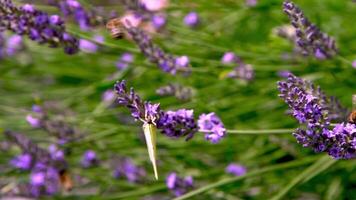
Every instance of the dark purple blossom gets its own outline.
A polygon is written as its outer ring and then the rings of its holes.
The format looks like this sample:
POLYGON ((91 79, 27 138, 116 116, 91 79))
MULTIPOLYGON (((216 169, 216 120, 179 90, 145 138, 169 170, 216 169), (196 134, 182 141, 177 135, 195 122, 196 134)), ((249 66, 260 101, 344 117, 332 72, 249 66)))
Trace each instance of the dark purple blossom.
POLYGON ((116 159, 114 163, 114 169, 113 176, 118 179, 124 177, 130 182, 132 183, 136 183, 141 181, 145 178, 146 174, 146 172, 143 168, 136 166, 130 158, 119 158, 121 159, 116 159))
POLYGON ((288 79, 278 83, 279 87, 280 95, 289 106, 292 111, 292 115, 302 124, 305 124, 306 128, 298 128, 293 135, 294 135, 298 142, 305 147, 310 147, 316 152, 327 152, 333 157, 337 159, 347 159, 355 157, 355 150, 352 142, 355 136, 354 131, 354 126, 350 124, 338 124, 333 130, 329 130, 331 121, 341 122, 345 120, 345 113, 348 113, 347 109, 343 108, 335 98, 328 97, 321 91, 319 87, 317 88, 310 82, 306 81, 291 74, 289 74, 288 79))
POLYGON ((139 28, 131 26, 125 28, 129 34, 140 49, 143 54, 151 61, 149 62, 155 63, 159 67, 165 72, 170 73, 174 75, 178 72, 190 73, 189 60, 187 57, 176 57, 172 55, 165 52, 160 48, 153 43, 149 35, 139 28))
POLYGON ((10 163, 13 167, 24 170, 29 170, 31 168, 32 164, 31 165, 32 161, 32 156, 30 154, 24 153, 26 154, 22 154, 17 156, 10 161, 10 163))
POLYGON ((218 142, 226 135, 226 130, 223 123, 222 122, 218 116, 214 113, 211 113, 207 114, 202 114, 199 116, 198 123, 199 131, 205 133, 205 138, 213 143, 217 143, 218 142))
POLYGON ((169 137, 178 138, 186 136, 186 140, 188 140, 192 138, 197 131, 197 126, 194 117, 193 110, 179 109, 181 110, 173 111, 161 112, 161 115, 158 122, 157 123, 157 128, 160 129, 163 134, 169 137))
POLYGON ((167 176, 166 181, 167 188, 176 196, 180 196, 184 194, 193 188, 193 178, 190 176, 188 176, 184 178, 179 177, 175 172, 171 173, 167 176))
POLYGON ((238 57, 235 53, 231 52, 226 52, 223 56, 221 60, 222 63, 225 64, 231 64, 233 63, 238 65, 230 72, 226 75, 227 77, 232 78, 237 78, 242 80, 249 81, 253 80, 255 73, 251 65, 250 64, 246 64, 242 61, 240 57, 238 57))
POLYGON ((69 54, 75 54, 78 50, 78 40, 74 37, 68 34, 65 30, 65 26, 57 16, 51 16, 46 13, 36 9, 32 5, 26 4, 20 7, 16 7, 11 0, 0 0, 0 29, 7 29, 12 31, 19 35, 27 35, 32 40, 36 41, 41 44, 45 43, 52 47, 57 47, 61 46, 64 47, 65 52, 69 54))
POLYGON ((125 106, 130 109, 131 113, 132 116, 137 120, 139 120, 145 123, 151 124, 155 124, 159 117, 159 115, 160 109, 159 104, 152 104, 148 102, 143 102, 140 97, 140 96, 135 93, 133 88, 130 89, 130 91, 127 90, 125 81, 118 81, 115 85, 115 90, 118 96, 117 100, 118 104, 125 106))
POLYGON ((241 176, 245 174, 246 174, 247 170, 244 166, 239 164, 232 163, 228 165, 225 170, 226 172, 227 173, 232 174, 236 176, 241 176))
POLYGON ((52 195, 60 191, 60 175, 59 177, 60 172, 55 168, 42 163, 37 163, 33 169, 32 170, 30 177, 30 190, 32 195, 36 197, 38 197, 41 195, 52 195))
POLYGON ((184 18, 184 24, 190 27, 194 27, 198 25, 200 21, 199 19, 199 15, 195 12, 191 12, 187 14, 184 18))
POLYGON ((159 29, 161 29, 164 25, 165 27, 166 21, 166 17, 164 15, 158 14, 157 15, 153 15, 151 21, 152 24, 154 28, 158 30, 159 29))
POLYGON ((283 8, 284 12, 288 15, 290 19, 292 24, 296 30, 296 44, 302 49, 302 53, 306 55, 313 56, 319 59, 331 58, 337 53, 337 49, 335 44, 335 40, 326 34, 320 31, 318 27, 310 22, 304 15, 301 9, 294 4, 293 2, 289 1, 285 1, 283 4, 283 8))
POLYGON ((87 168, 98 165, 99 161, 99 159, 97 157, 96 153, 92 150, 88 150, 83 154, 81 162, 82 167, 87 168))

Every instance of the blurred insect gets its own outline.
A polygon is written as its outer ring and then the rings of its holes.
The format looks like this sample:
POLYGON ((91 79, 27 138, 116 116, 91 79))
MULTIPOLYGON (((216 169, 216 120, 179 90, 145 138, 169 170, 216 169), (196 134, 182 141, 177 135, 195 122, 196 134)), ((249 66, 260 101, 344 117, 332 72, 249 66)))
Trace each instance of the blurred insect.
POLYGON ((349 115, 349 119, 348 119, 350 123, 356 124, 356 110, 355 110, 349 115))
POLYGON ((60 181, 63 188, 67 191, 71 191, 73 187, 73 182, 71 178, 69 173, 65 170, 64 170, 59 173, 60 177, 60 181))
POLYGON ((122 39, 124 37, 125 33, 125 27, 120 18, 113 18, 115 19, 111 19, 106 25, 106 28, 110 31, 111 35, 114 39, 122 39))

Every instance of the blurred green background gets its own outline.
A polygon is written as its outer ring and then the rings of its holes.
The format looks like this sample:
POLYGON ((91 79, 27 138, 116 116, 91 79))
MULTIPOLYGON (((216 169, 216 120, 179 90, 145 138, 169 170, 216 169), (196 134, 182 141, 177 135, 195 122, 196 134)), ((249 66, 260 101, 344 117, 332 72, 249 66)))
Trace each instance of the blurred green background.
MULTIPOLYGON (((81 32, 74 23, 68 27, 70 32, 88 40, 95 34, 102 34, 106 41, 95 54, 80 53, 72 56, 65 55, 61 49, 54 49, 39 45, 26 39, 26 49, 15 56, 0 60, 0 127, 24 133, 46 147, 49 142, 40 142, 44 138, 51 140, 44 131, 32 129, 26 122, 25 118, 34 103, 53 102, 69 112, 63 118, 69 123, 83 131, 88 136, 83 140, 72 145, 73 154, 68 158, 72 173, 82 175, 90 180, 89 184, 76 186, 72 192, 55 197, 59 199, 131 199, 172 197, 164 186, 164 176, 173 170, 182 175, 192 175, 195 180, 195 187, 199 188, 230 177, 223 171, 229 163, 236 162, 246 166, 249 172, 286 162, 313 159, 313 163, 324 162, 314 169, 309 170, 312 162, 302 166, 278 170, 272 170, 267 173, 252 175, 235 182, 211 189, 189 199, 268 199, 279 193, 290 183, 291 188, 282 199, 356 199, 356 175, 355 160, 333 162, 326 165, 332 158, 322 160, 323 156, 300 146, 289 131, 284 134, 229 134, 218 144, 213 145, 204 140, 204 135, 200 132, 190 141, 186 142, 182 139, 173 140, 159 134, 157 142, 160 180, 154 181, 144 142, 140 137, 141 132, 139 123, 129 124, 122 123, 122 119, 129 115, 125 108, 108 108, 101 102, 101 96, 105 90, 113 88, 115 81, 125 79, 144 99, 161 104, 162 109, 194 108, 196 116, 201 113, 216 112, 229 130, 241 130, 292 129, 298 127, 297 121, 286 114, 287 107, 277 95, 276 82, 281 79, 277 73, 281 70, 289 70, 296 74, 314 81, 329 95, 336 96, 344 106, 351 108, 351 96, 356 93, 356 71, 350 64, 356 57, 356 4, 349 0, 342 1, 328 0, 299 0, 293 1, 302 8, 306 16, 324 31, 335 38, 341 55, 331 60, 320 61, 313 58, 299 57, 284 58, 293 51, 293 44, 272 34, 274 28, 289 23, 288 17, 282 12, 282 0, 260 0, 255 7, 248 7, 243 0, 195 1, 172 1, 167 10, 168 23, 164 32, 154 35, 154 41, 167 51, 175 55, 188 55, 191 61, 192 75, 188 77, 174 76, 164 73, 156 66, 147 61, 132 42, 125 40, 112 40, 103 26, 89 32, 81 32), (82 170, 79 165, 80 155, 89 148, 97 152, 101 160, 107 160, 113 153, 131 157, 138 165, 145 166, 150 180, 144 184, 130 184, 123 180, 116 180, 111 177, 111 171, 105 166, 82 170), (232 50, 255 69, 256 77, 251 83, 245 83, 238 80, 221 78, 222 74, 234 67, 220 64, 221 55, 232 50), (191 101, 181 102, 173 97, 160 97, 154 93, 156 89, 169 83, 177 83, 194 88, 194 96, 191 101), (117 71, 115 63, 123 52, 134 52, 135 60, 126 71, 117 71), (201 16, 201 24, 193 29, 183 26, 183 18, 189 11, 195 11, 201 16), (96 192, 79 194, 94 187, 96 192)), ((25 174, 5 169, 6 174, 1 172, 1 179, 8 180, 14 177, 26 179, 25 174)), ((98 1, 86 1, 85 6, 104 4, 106 10, 120 9, 120 5, 98 1)), ((1 152, 0 162, 3 167, 16 152, 1 152)), ((56 13, 56 9, 40 5, 41 9, 56 13)))

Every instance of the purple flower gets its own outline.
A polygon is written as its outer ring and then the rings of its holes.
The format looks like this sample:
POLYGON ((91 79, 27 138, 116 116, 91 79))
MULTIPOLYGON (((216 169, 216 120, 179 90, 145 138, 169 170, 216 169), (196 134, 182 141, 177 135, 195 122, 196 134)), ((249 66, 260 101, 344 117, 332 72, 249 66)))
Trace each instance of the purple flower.
POLYGON ((236 176, 241 176, 245 174, 246 174, 247 170, 246 169, 243 165, 232 163, 228 165, 225 170, 227 174, 228 173, 232 174, 236 176))
POLYGON ((32 158, 30 154, 25 154, 27 153, 23 154, 17 156, 10 161, 10 163, 13 167, 24 170, 29 170, 31 167, 32 162, 32 158))
POLYGON ((190 176, 188 176, 184 178, 179 177, 175 172, 171 173, 167 176, 166 181, 167 188, 176 196, 180 196, 187 192, 191 189, 193 188, 193 178, 190 176))
POLYGON ((196 132, 197 130, 197 126, 195 121, 194 118, 193 110, 179 109, 181 110, 173 111, 161 112, 161 115, 158 122, 157 123, 157 128, 161 130, 161 134, 162 133, 169 137, 177 138, 186 136, 186 140, 188 140, 192 138, 196 132))
POLYGON ((130 158, 121 158, 115 162, 114 171, 114 177, 117 178, 126 177, 127 180, 132 183, 136 183, 142 181, 146 175, 146 171, 143 169, 145 168, 137 167, 130 158))
POLYGON ((94 41, 100 44, 103 44, 105 39, 104 38, 102 35, 95 35, 93 38, 94 41))
POLYGON ((26 116, 26 120, 33 128, 37 128, 41 127, 41 120, 32 116, 33 115, 28 115, 26 116))
POLYGON ((288 77, 291 72, 288 70, 281 70, 277 72, 278 76, 284 78, 288 78, 288 77))
POLYGON ((155 29, 159 29, 163 27, 166 23, 166 17, 163 15, 153 15, 151 20, 152 24, 155 29))
POLYGON ((352 63, 352 67, 356 69, 356 61, 355 59, 352 63))
POLYGON ((257 0, 246 0, 245 2, 247 6, 251 6, 252 7, 257 5, 257 0))
POLYGON ((225 64, 229 64, 237 61, 238 57, 234 54, 236 53, 230 52, 226 52, 223 56, 221 60, 222 63, 225 64))
POLYGON ((177 57, 175 61, 177 66, 183 68, 185 68, 189 66, 189 62, 190 62, 188 57, 186 56, 179 56, 181 57, 177 57))
POLYGON ((241 63, 236 67, 235 67, 233 71, 232 71, 227 74, 227 77, 232 78, 238 78, 247 81, 252 81, 254 78, 255 74, 254 70, 250 64, 247 64, 241 63))
POLYGON ((152 104, 148 102, 143 102, 139 96, 134 92, 133 88, 130 89, 130 91, 127 91, 126 84, 125 80, 120 82, 118 81, 115 85, 115 89, 118 96, 117 100, 118 104, 125 106, 130 109, 131 113, 132 116, 137 120, 139 120, 145 123, 148 123, 155 124, 157 119, 159 118, 159 114, 160 110, 159 104, 152 104))
POLYGON ((222 122, 216 114, 212 112, 213 113, 205 114, 201 114, 199 117, 198 123, 199 131, 205 133, 205 138, 213 143, 216 143, 220 141, 220 139, 226 135, 226 130, 222 122))
POLYGON ((99 162, 99 161, 95 152, 91 150, 88 150, 83 154, 81 162, 82 167, 87 168, 97 165, 99 162))
POLYGON ((184 22, 187 26, 192 27, 194 27, 198 25, 199 23, 199 17, 197 13, 195 12, 191 12, 187 14, 184 18, 184 22))
POLYGON ((90 41, 84 39, 80 39, 79 42, 79 47, 81 51, 88 53, 94 53, 98 50, 98 46, 94 43, 90 41))
POLYGON ((70 36, 65 30, 65 27, 63 23, 55 24, 51 23, 51 18, 47 13, 40 11, 36 9, 31 5, 25 5, 21 7, 17 7, 13 4, 11 0, 6 0, 6 2, 1 4, 0 10, 4 11, 0 13, 0 28, 7 29, 12 31, 19 35, 28 35, 30 39, 36 41, 41 44, 46 43, 51 47, 63 46, 66 53, 71 54, 76 53, 78 49, 78 40, 71 36, 70 39, 66 39, 66 35, 70 36))
POLYGON ((115 92, 113 90, 109 89, 110 90, 106 90, 103 94, 102 97, 102 101, 109 103, 112 103, 115 98, 115 92))
POLYGON ((7 46, 6 44, 7 50, 7 54, 8 56, 12 56, 18 51, 22 48, 23 44, 23 41, 21 36, 19 35, 14 35, 10 37, 7 40, 7 46))
POLYGON ((327 149, 329 155, 336 159, 348 159, 355 158, 356 156, 356 124, 346 123, 342 123, 336 125, 333 130, 331 130, 327 136, 329 140, 332 140, 332 143, 329 149, 327 149))
POLYGON ((301 48, 303 54, 311 56, 314 56, 319 59, 331 58, 337 53, 337 49, 335 44, 335 40, 326 34, 322 32, 313 24, 305 17, 301 9, 296 6, 293 2, 289 1, 285 1, 283 4, 283 9, 285 13, 289 16, 292 25, 294 26, 296 34, 296 39, 295 43, 301 48))
MULTIPOLYGON (((140 49, 143 54, 149 59, 149 61, 155 64, 163 70, 163 71, 171 74, 174 75, 178 72, 183 72, 186 74, 190 72, 190 68, 181 66, 180 63, 175 62, 177 58, 165 52, 153 43, 149 35, 139 28, 131 26, 127 27, 126 28, 126 29, 128 33, 140 49)), ((187 59, 185 57, 183 61, 185 61, 186 63, 187 59)))
POLYGON ((126 69, 129 65, 129 64, 133 62, 134 58, 134 56, 130 53, 126 52, 122 54, 119 59, 116 63, 116 67, 120 70, 122 70, 126 69))
POLYGON ((60 187, 61 183, 60 182, 59 171, 52 167, 42 163, 37 163, 35 167, 32 171, 30 177, 30 183, 31 191, 33 196, 37 197, 41 195, 52 195, 60 191, 60 187))
MULTIPOLYGON (((337 125, 331 132, 329 129, 331 120, 340 121, 346 120, 345 119, 344 113, 348 113, 339 103, 335 98, 327 97, 320 89, 315 87, 311 82, 306 81, 291 74, 289 74, 287 81, 282 81, 278 83, 279 87, 280 95, 289 106, 292 111, 293 116, 302 124, 306 124, 306 128, 298 128, 293 134, 299 143, 303 145, 303 147, 310 147, 316 152, 328 152, 333 157, 337 159, 341 158, 348 159, 354 156, 354 149, 350 148, 350 144, 345 141, 352 141, 354 137, 353 133, 350 134, 348 130, 353 130, 350 128, 344 131, 344 124, 337 125)), ((347 125, 348 128, 353 126, 347 125)))

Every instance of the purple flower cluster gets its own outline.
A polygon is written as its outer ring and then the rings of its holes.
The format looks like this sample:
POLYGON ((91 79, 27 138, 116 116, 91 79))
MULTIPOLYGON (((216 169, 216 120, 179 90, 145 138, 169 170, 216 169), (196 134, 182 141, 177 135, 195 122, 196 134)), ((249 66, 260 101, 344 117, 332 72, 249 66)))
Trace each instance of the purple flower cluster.
POLYGON ((143 169, 145 168, 137 167, 130 158, 119 158, 114 164, 114 170, 113 175, 115 178, 119 178, 126 177, 127 180, 132 183, 136 183, 142 181, 146 175, 146 171, 143 169))
POLYGON ((197 130, 197 126, 194 117, 193 110, 179 109, 181 110, 173 111, 161 112, 161 115, 157 123, 157 127, 159 130, 160 128, 162 133, 169 137, 178 138, 186 136, 186 140, 188 140, 192 138, 196 132, 197 130))
POLYGON ((202 114, 199 116, 198 123, 199 131, 205 133, 205 138, 213 143, 217 143, 218 142, 226 135, 226 130, 223 123, 222 122, 218 116, 214 113, 211 113, 207 114, 202 114))
POLYGON ((126 28, 127 31, 134 41, 138 46, 143 54, 151 61, 149 62, 155 63, 159 67, 165 72, 175 75, 178 72, 190 73, 189 61, 188 57, 184 56, 180 57, 176 57, 163 51, 162 49, 155 45, 149 35, 139 28, 131 26, 126 28))
POLYGON ((246 64, 236 55, 232 52, 226 52, 223 56, 221 60, 222 63, 225 64, 232 64, 230 63, 237 64, 237 66, 232 71, 227 74, 227 77, 232 78, 238 78, 246 81, 250 81, 253 80, 255 74, 253 69, 251 65, 250 64, 246 64))
POLYGON ((335 40, 326 34, 320 31, 318 27, 310 22, 304 15, 301 9, 294 4, 293 2, 289 1, 285 1, 283 4, 283 9, 285 13, 290 17, 291 23, 296 30, 296 44, 302 49, 302 53, 306 55, 312 55, 319 59, 331 58, 337 53, 337 49, 335 44, 335 40))
POLYGON ((96 153, 92 150, 88 150, 83 154, 81 162, 82 167, 87 168, 98 165, 99 163, 99 159, 97 157, 96 153))
POLYGON ((57 138, 59 143, 61 144, 74 141, 80 137, 81 137, 82 133, 81 133, 77 130, 65 122, 59 119, 54 120, 50 119, 49 115, 46 110, 35 104, 32 108, 33 114, 30 114, 26 116, 26 121, 34 128, 40 128, 44 130, 49 133, 49 135, 53 136, 57 138))
POLYGON ((193 188, 193 178, 190 176, 188 176, 184 178, 179 177, 176 173, 172 172, 167 176, 166 181, 167 188, 176 196, 180 196, 187 192, 191 189, 193 188))
POLYGON ((242 176, 242 175, 246 174, 247 171, 246 167, 245 167, 242 165, 234 163, 232 163, 228 165, 225 170, 226 172, 227 173, 232 174, 236 176, 242 176))
POLYGON ((33 5, 27 4, 20 7, 16 7, 11 0, 0 0, 0 29, 7 29, 12 31, 19 35, 27 35, 30 39, 42 44, 46 43, 51 47, 63 46, 66 53, 69 54, 75 54, 78 50, 78 40, 66 32, 65 29, 64 23, 61 18, 57 15, 49 15, 46 13, 39 10, 35 9, 33 5))
POLYGON ((348 159, 356 156, 355 153, 355 147, 354 143, 355 139, 355 131, 354 126, 348 124, 344 125, 343 123, 339 124, 332 130, 330 130, 331 117, 333 114, 332 120, 339 121, 344 119, 343 115, 336 115, 340 112, 345 112, 338 102, 338 101, 333 98, 327 97, 320 89, 315 87, 311 82, 306 81, 291 74, 290 73, 286 81, 282 81, 278 83, 278 88, 280 92, 280 96, 289 106, 292 111, 293 116, 302 124, 306 124, 306 128, 298 128, 294 134, 293 134, 299 142, 305 147, 310 147, 316 152, 327 152, 336 159, 348 159))
POLYGON ((21 36, 16 34, 8 37, 6 37, 6 35, 1 32, 0 33, 0 60, 5 57, 9 57, 13 56, 22 49, 24 48, 24 46, 23 41, 21 36))
POLYGON ((199 16, 196 12, 191 12, 187 14, 184 18, 184 24, 185 24, 190 27, 192 27, 192 28, 197 26, 198 25, 200 21, 199 16))
POLYGON ((222 122, 215 113, 201 114, 197 123, 195 122, 193 110, 181 109, 174 111, 161 111, 159 105, 160 104, 151 104, 148 102, 143 103, 140 97, 134 92, 132 87, 129 93, 126 88, 126 81, 116 82, 115 89, 118 96, 117 101, 119 105, 123 105, 130 109, 132 116, 137 120, 156 125, 158 129, 160 129, 162 133, 169 137, 175 138, 184 137, 186 136, 186 140, 191 139, 197 131, 205 133, 205 138, 213 143, 217 143, 220 139, 226 135, 226 130, 222 122))
POLYGON ((130 64, 133 62, 134 58, 133 54, 126 52, 122 54, 119 59, 116 63, 116 65, 117 69, 122 70, 126 69, 129 65, 130 64))
POLYGON ((125 106, 130 109, 131 113, 132 116, 137 120, 139 120, 145 123, 151 124, 155 124, 159 117, 160 108, 159 104, 152 104, 148 102, 143 102, 140 97, 140 96, 135 93, 133 88, 131 88, 129 92, 127 89, 125 80, 120 82, 118 81, 115 85, 115 90, 118 96, 117 101, 119 105, 121 105, 125 106))
POLYGON ((188 87, 185 87, 179 84, 169 84, 165 86, 163 86, 161 87, 156 90, 156 94, 160 95, 161 96, 173 96, 182 101, 186 101, 192 98, 192 89, 188 87))
POLYGON ((6 131, 5 134, 10 141, 17 145, 21 149, 23 153, 10 161, 10 163, 13 167, 18 168, 24 170, 31 170, 29 185, 29 192, 31 196, 38 197, 42 195, 51 195, 56 193, 60 191, 60 175, 65 172, 67 168, 67 164, 64 158, 64 152, 51 145, 48 151, 38 146, 25 136, 21 134, 10 131, 6 131))

